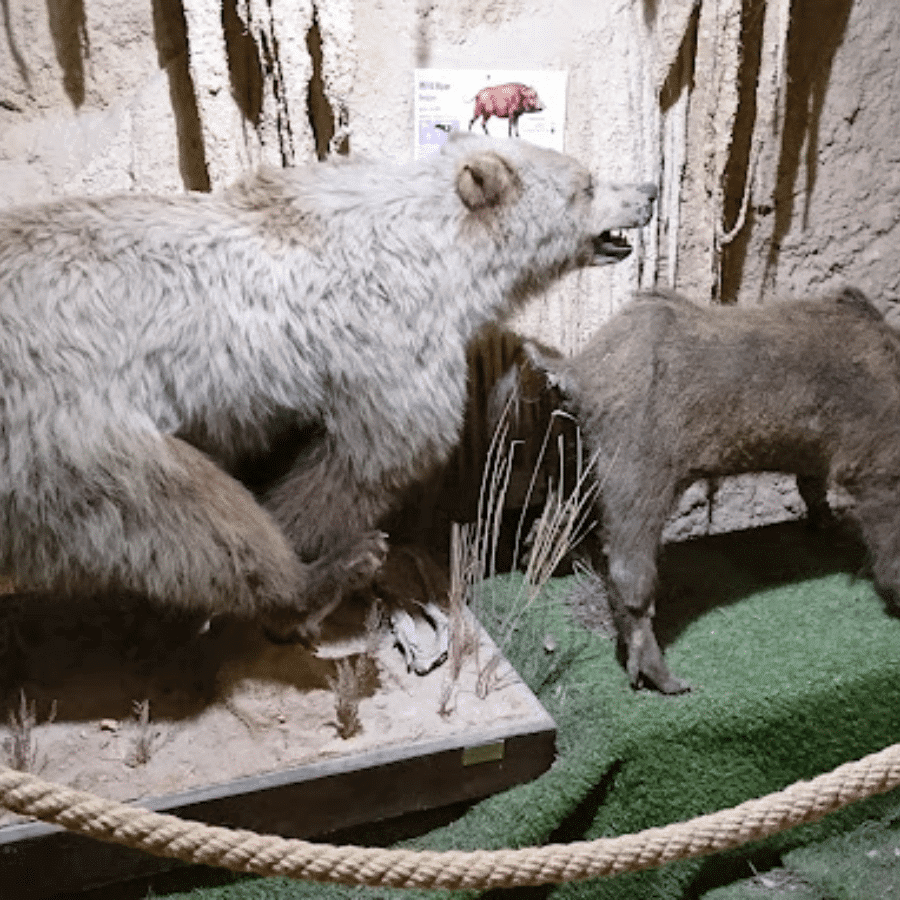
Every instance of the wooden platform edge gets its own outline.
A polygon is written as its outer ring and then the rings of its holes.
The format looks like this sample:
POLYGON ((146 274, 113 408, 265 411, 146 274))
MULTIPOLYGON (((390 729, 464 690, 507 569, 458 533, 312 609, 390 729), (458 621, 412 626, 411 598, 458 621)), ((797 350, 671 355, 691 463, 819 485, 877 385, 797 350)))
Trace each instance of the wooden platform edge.
MULTIPOLYGON (((350 759, 337 759, 145 801, 135 804, 199 821, 291 837, 310 838, 347 828, 484 797, 540 776, 555 759, 556 726, 535 697, 534 716, 514 728, 496 726, 465 735, 406 747, 368 751, 350 759)), ((173 867, 173 862, 72 834, 56 826, 29 822, 0 828, 0 897, 13 896, 26 900, 79 891, 153 874, 173 867)))

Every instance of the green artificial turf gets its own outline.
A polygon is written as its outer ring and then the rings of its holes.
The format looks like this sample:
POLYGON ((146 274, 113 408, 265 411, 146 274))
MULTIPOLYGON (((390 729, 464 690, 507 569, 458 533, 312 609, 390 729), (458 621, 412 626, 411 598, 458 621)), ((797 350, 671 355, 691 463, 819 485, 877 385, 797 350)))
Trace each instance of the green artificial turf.
POLYGON ((820 843, 794 850, 785 857, 785 864, 788 869, 819 889, 822 895, 830 900, 890 900, 900 897, 900 815, 895 814, 880 820, 870 821, 848 834, 840 834, 820 843))
POLYGON ((851 831, 796 849, 785 855, 781 868, 713 890, 703 896, 703 900, 894 900, 900 896, 900 809, 894 809, 891 814, 864 823, 851 831))
MULTIPOLYGON (((669 548, 661 574, 658 624, 671 668, 696 686, 690 694, 674 697, 630 690, 609 638, 579 626, 564 601, 572 586, 572 578, 555 579, 522 618, 505 652, 557 721, 559 756, 551 770, 534 781, 478 803, 450 825, 407 843, 414 847, 471 849, 519 846, 624 834, 718 810, 769 793, 900 741, 900 620, 890 614, 860 570, 864 560, 858 547, 831 535, 811 537, 798 525, 784 525, 748 533, 709 538, 669 548)), ((886 821, 900 809, 900 795, 896 791, 760 843, 716 856, 676 863, 648 872, 516 892, 494 892, 492 897, 616 900, 683 900, 708 895, 725 898, 722 886, 783 864, 802 847, 825 847, 865 821, 886 821)), ((266 898, 404 898, 455 895, 393 890, 364 890, 251 878, 192 892, 167 895, 207 900, 266 898)), ((517 574, 492 581, 493 601, 501 611, 517 591, 517 574)), ((827 855, 806 865, 827 869, 827 855)), ((821 897, 881 896, 862 892, 821 897)))

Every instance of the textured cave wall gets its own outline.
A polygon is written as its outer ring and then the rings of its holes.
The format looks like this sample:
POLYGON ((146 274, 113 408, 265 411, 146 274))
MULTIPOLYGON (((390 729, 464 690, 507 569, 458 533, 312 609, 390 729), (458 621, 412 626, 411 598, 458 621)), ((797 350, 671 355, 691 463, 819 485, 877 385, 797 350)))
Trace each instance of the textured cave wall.
POLYGON ((794 0, 791 26, 788 33, 783 128, 762 163, 765 176, 756 183, 745 230, 723 259, 723 300, 745 303, 767 302, 775 298, 826 290, 840 284, 855 284, 880 301, 900 300, 900 31, 900 20, 893 4, 856 2, 849 0, 794 0))
POLYGON ((278 165, 306 162, 328 153, 330 138, 340 144, 353 71, 352 5, 345 0, 237 0, 15 0, 0 0, 0 206, 63 195, 131 190, 167 192, 216 188, 263 161, 278 165))
MULTIPOLYGON (((758 304, 803 294, 824 292, 842 284, 855 284, 882 301, 897 300, 900 244, 896 167, 900 129, 900 25, 890 4, 831 0, 701 0, 682 24, 682 57, 669 70, 660 94, 663 116, 687 95, 684 140, 663 145, 663 158, 684 151, 684 162, 667 271, 668 281, 703 301, 758 304)), ((677 0, 651 0, 662 12, 687 8, 677 0)))
POLYGON ((36 201, 61 195, 126 190, 178 191, 186 186, 203 187, 206 179, 196 122, 191 122, 185 36, 177 1, 115 2, 111 0, 0 0, 0 205, 36 201))
MULTIPOLYGON (((568 70, 567 149, 605 179, 657 181, 661 189, 657 215, 628 260, 615 266, 569 274, 516 317, 512 326, 570 353, 638 287, 666 283, 708 302, 762 303, 852 282, 883 302, 900 299, 900 25, 892 3, 834 0, 503 0, 25 0, 0 0, 0 207, 63 195, 133 190, 166 192, 215 189, 256 163, 299 164, 339 151, 411 159, 414 67, 541 68, 568 70)), ((794 516, 798 501, 789 482, 744 506, 794 516)), ((710 520, 703 491, 693 491, 684 502, 699 520, 710 520)))

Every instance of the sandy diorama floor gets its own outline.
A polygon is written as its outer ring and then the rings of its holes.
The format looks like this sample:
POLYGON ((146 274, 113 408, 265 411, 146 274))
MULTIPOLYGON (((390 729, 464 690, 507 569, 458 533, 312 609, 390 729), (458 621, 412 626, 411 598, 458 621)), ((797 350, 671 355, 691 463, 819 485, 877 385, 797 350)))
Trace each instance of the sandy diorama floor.
MULTIPOLYGON (((44 778, 121 801, 160 796, 387 747, 431 741, 533 715, 535 700, 505 661, 494 674, 493 688, 483 697, 477 689, 479 673, 496 649, 476 623, 477 649, 467 654, 455 681, 448 662, 421 677, 409 671, 387 628, 366 626, 368 605, 349 600, 328 619, 321 644, 314 653, 301 646, 272 644, 253 625, 217 622, 210 631, 198 635, 196 624, 167 618, 139 604, 103 603, 68 605, 4 596, 0 630, 0 659, 4 660, 0 714, 0 758, 5 764, 18 763, 44 778), (359 673, 358 732, 345 738, 346 724, 336 707, 339 667, 359 673)), ((0 814, 0 828, 21 819, 0 814)), ((423 621, 422 641, 434 638, 423 621)))

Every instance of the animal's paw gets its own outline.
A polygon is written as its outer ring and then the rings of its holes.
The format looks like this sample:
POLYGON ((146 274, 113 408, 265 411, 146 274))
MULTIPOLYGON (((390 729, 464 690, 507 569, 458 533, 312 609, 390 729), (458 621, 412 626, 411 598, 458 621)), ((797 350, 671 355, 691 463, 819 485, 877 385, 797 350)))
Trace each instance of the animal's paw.
POLYGON ((317 621, 313 620, 308 616, 286 611, 282 611, 264 617, 261 623, 263 633, 270 642, 282 645, 292 644, 301 646, 310 651, 314 650, 318 641, 320 630, 317 621))
POLYGON ((380 531, 372 531, 364 535, 350 548, 345 552, 341 561, 346 578, 346 588, 355 589, 367 586, 385 562, 389 548, 386 534, 380 531))
POLYGON ((373 531, 362 535, 353 542, 342 545, 310 565, 311 576, 294 608, 271 610, 263 619, 263 630, 268 639, 276 643, 299 643, 312 650, 318 644, 323 623, 346 595, 368 587, 386 559, 388 552, 387 535, 379 531, 373 531))

